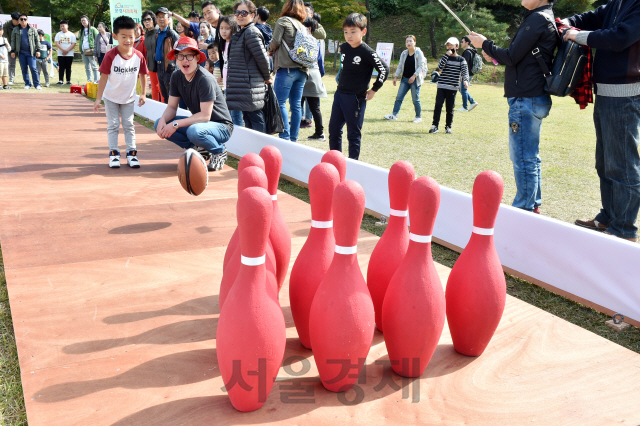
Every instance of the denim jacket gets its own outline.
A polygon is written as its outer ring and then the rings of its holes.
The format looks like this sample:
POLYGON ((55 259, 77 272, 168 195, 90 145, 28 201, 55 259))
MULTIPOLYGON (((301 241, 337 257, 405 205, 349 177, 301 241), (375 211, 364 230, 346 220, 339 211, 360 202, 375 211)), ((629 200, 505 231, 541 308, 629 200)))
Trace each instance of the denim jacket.
MULTIPOLYGON (((415 57, 415 61, 416 71, 415 71, 417 86, 421 86, 423 82, 424 78, 423 71, 425 74, 428 70, 427 67, 427 63, 424 55, 420 48, 416 48, 414 55, 415 57)), ((402 78, 403 73, 404 69, 404 65, 408 55, 408 49, 402 52, 400 56, 399 64, 395 74, 395 78, 402 78)))

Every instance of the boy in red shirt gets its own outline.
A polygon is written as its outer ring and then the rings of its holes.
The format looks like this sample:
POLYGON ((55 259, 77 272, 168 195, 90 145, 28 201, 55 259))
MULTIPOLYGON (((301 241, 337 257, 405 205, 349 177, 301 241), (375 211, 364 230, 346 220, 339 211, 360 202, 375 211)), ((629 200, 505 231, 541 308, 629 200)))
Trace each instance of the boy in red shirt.
POLYGON ((101 76, 94 108, 95 113, 99 111, 101 99, 104 101, 108 124, 107 128, 109 149, 109 168, 120 168, 120 152, 118 148, 118 139, 119 125, 121 116, 127 148, 127 161, 130 167, 139 169, 140 165, 138 160, 135 139, 134 114, 136 84, 139 75, 141 86, 141 93, 138 104, 140 106, 144 105, 146 97, 147 79, 148 71, 146 61, 142 53, 134 49, 136 23, 130 17, 122 16, 115 19, 113 25, 113 35, 118 44, 117 48, 111 50, 106 53, 100 67, 101 76))

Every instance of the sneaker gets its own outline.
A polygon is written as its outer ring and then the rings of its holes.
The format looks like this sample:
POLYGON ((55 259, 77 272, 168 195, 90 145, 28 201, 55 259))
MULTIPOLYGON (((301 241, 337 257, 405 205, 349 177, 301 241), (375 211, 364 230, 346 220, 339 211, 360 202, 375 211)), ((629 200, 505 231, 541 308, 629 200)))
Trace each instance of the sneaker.
POLYGON ((431 130, 430 128, 429 133, 438 133, 439 131, 438 127, 434 125, 432 125, 431 130))
POLYGON ((12 88, 7 85, 3 86, 3 89, 6 90, 10 90, 14 89, 12 88))
POLYGON ((301 120, 300 127, 301 128, 311 128, 312 126, 311 122, 306 120, 301 120))
POLYGON ((14 80, 9 80, 8 85, 14 85, 14 80))
POLYGON ((47 88, 51 87, 50 86, 50 83, 46 83, 45 86, 47 88))
POLYGON ((536 214, 541 214, 540 207, 538 206, 536 206, 533 210, 532 212, 536 214))
POLYGON ((58 85, 64 85, 64 82, 62 81, 57 82, 59 83, 55 83, 58 85))
POLYGON ((445 133, 448 134, 452 134, 452 131, 450 127, 448 126, 446 126, 445 129, 445 133))
POLYGON ((413 123, 418 123, 422 122, 422 119, 420 117, 416 117, 413 121, 413 123))
POLYGON ((215 154, 211 154, 211 158, 209 162, 207 167, 209 171, 216 171, 221 170, 226 162, 227 158, 227 152, 226 147, 223 152, 215 154))
POLYGON ((196 146, 195 148, 196 150, 202 157, 205 161, 207 164, 211 159, 211 153, 203 148, 201 147, 196 146))
MULTIPOLYGON (((634 243, 636 243, 638 242, 638 238, 633 238, 617 237, 634 243)), ((609 235, 612 236, 616 236, 606 231, 604 231, 603 234, 609 235)))
POLYGON ((469 109, 469 111, 473 110, 478 104, 476 101, 475 103, 471 103, 469 109))
POLYGON ((393 120, 393 121, 397 120, 397 116, 393 114, 389 114, 384 116, 384 119, 389 120, 393 120))
POLYGON ((67 80, 66 85, 71 85, 72 84, 69 80, 68 82, 67 80))
POLYGON ((112 168, 120 168, 120 154, 119 150, 111 150, 109 156, 109 167, 112 168))
POLYGON ((36 85, 36 90, 43 90, 42 86, 38 85, 37 87, 36 85))
POLYGON ((469 111, 469 110, 463 107, 461 108, 460 108, 457 110, 455 111, 460 112, 465 112, 469 111))
POLYGON ((594 218, 593 220, 577 219, 574 223, 578 226, 583 227, 588 229, 597 231, 601 232, 607 230, 608 228, 609 227, 599 222, 594 218))
POLYGON ((24 90, 30 90, 31 88, 31 86, 25 85, 24 88, 24 90))
POLYGON ((307 140, 321 141, 325 141, 326 139, 324 133, 323 133, 319 135, 315 133, 307 138, 309 139, 307 140))
POLYGON ((137 156, 137 150, 131 150, 127 152, 127 161, 128 165, 132 168, 140 168, 140 164, 138 159, 137 156))

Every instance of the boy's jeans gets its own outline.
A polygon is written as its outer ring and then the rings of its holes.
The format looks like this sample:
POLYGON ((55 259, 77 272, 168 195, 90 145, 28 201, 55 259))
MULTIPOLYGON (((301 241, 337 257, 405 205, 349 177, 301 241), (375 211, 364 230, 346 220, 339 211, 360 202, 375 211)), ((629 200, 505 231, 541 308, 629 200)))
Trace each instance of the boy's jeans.
MULTIPOLYGON (((462 81, 460 84, 460 90, 462 98, 463 107, 464 109, 468 109, 468 101, 472 104, 476 103, 469 93, 467 88, 464 87, 464 83, 462 81)), ((470 81, 471 83, 471 78, 470 81)))
POLYGON ((600 185, 602 209, 595 219, 609 227, 608 232, 616 236, 624 238, 637 238, 637 228, 635 224, 640 206, 640 161, 638 149, 640 137, 640 96, 628 97, 612 97, 596 96, 594 112, 594 121, 596 132, 595 166, 600 180, 600 185))
POLYGON ((417 77, 412 84, 409 84, 409 78, 402 77, 395 102, 393 113, 394 116, 398 116, 401 108, 402 103, 405 97, 409 90, 411 90, 411 94, 414 107, 415 111, 415 118, 421 118, 421 111, 420 92, 421 86, 417 86, 417 77))
MULTIPOLYGON (((182 127, 177 129, 172 136, 166 139, 185 149, 192 148, 195 146, 203 148, 212 154, 222 153, 225 149, 224 143, 228 141, 230 137, 229 132, 225 126, 220 123, 208 121, 210 122, 193 124, 187 127, 182 127)), ((178 120, 188 118, 184 116, 177 116, 168 123, 178 120)), ((154 125, 154 130, 157 130, 158 123, 161 119, 157 119, 154 125)))
POLYGON ((529 98, 508 98, 509 110, 508 116, 509 120, 509 151, 511 160, 513 164, 517 192, 512 205, 525 210, 532 211, 541 204, 541 160, 539 154, 539 146, 542 120, 548 116, 552 105, 551 97, 547 95, 529 98))
POLYGON ((120 124, 120 117, 122 117, 122 125, 124 132, 126 145, 128 151, 136 149, 134 115, 134 110, 135 102, 131 102, 127 104, 117 104, 103 98, 107 120, 108 145, 110 150, 118 150, 118 136, 120 124))
POLYGON ((298 68, 281 68, 277 71, 274 85, 274 89, 280 108, 284 124, 284 132, 279 134, 279 137, 286 140, 297 141, 299 133, 300 123, 302 114, 301 107, 301 100, 304 87, 308 76, 298 68), (290 125, 288 118, 288 112, 286 106, 287 98, 291 109, 291 114, 290 125))
POLYGON ((88 81, 98 82, 100 78, 98 70, 99 70, 97 62, 95 56, 85 56, 83 53, 82 56, 85 68, 86 75, 88 81), (91 70, 93 72, 94 80, 91 79, 91 70))
POLYGON ((46 82, 44 83, 49 84, 49 74, 48 63, 46 59, 47 58, 43 59, 38 58, 36 60, 37 68, 37 72, 39 76, 41 69, 46 82))

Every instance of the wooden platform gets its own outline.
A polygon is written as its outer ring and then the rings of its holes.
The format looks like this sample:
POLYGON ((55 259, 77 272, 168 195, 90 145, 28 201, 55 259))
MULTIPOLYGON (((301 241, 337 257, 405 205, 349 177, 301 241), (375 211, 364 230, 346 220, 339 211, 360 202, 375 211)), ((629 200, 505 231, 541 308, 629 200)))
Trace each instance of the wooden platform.
MULTIPOLYGON (((422 378, 403 381, 391 372, 382 335, 377 331, 358 390, 340 394, 326 392, 319 382, 312 354, 299 345, 289 307, 287 283, 281 294, 288 339, 284 366, 264 408, 253 413, 239 413, 231 407, 218 371, 215 338, 218 313, 218 289, 225 246, 235 226, 236 171, 229 168, 210 174, 210 186, 201 197, 191 197, 181 189, 176 176, 176 163, 181 151, 140 125, 136 126, 141 169, 109 170, 105 115, 92 113, 92 104, 78 95, 2 95, 2 103, 13 107, 0 109, 3 130, 0 136, 0 235, 30 426, 111 425, 126 426, 266 424, 336 425, 427 424, 514 425, 636 425, 640 424, 640 355, 509 296, 503 320, 488 350, 479 358, 464 357, 454 352, 446 325, 439 347, 422 378)), ((304 243, 310 224, 310 206, 283 193, 278 197, 293 237, 294 257, 304 243)), ((358 257, 364 271, 377 237, 361 231, 358 257)), ((449 270, 439 265, 440 276, 445 283, 449 270)))

